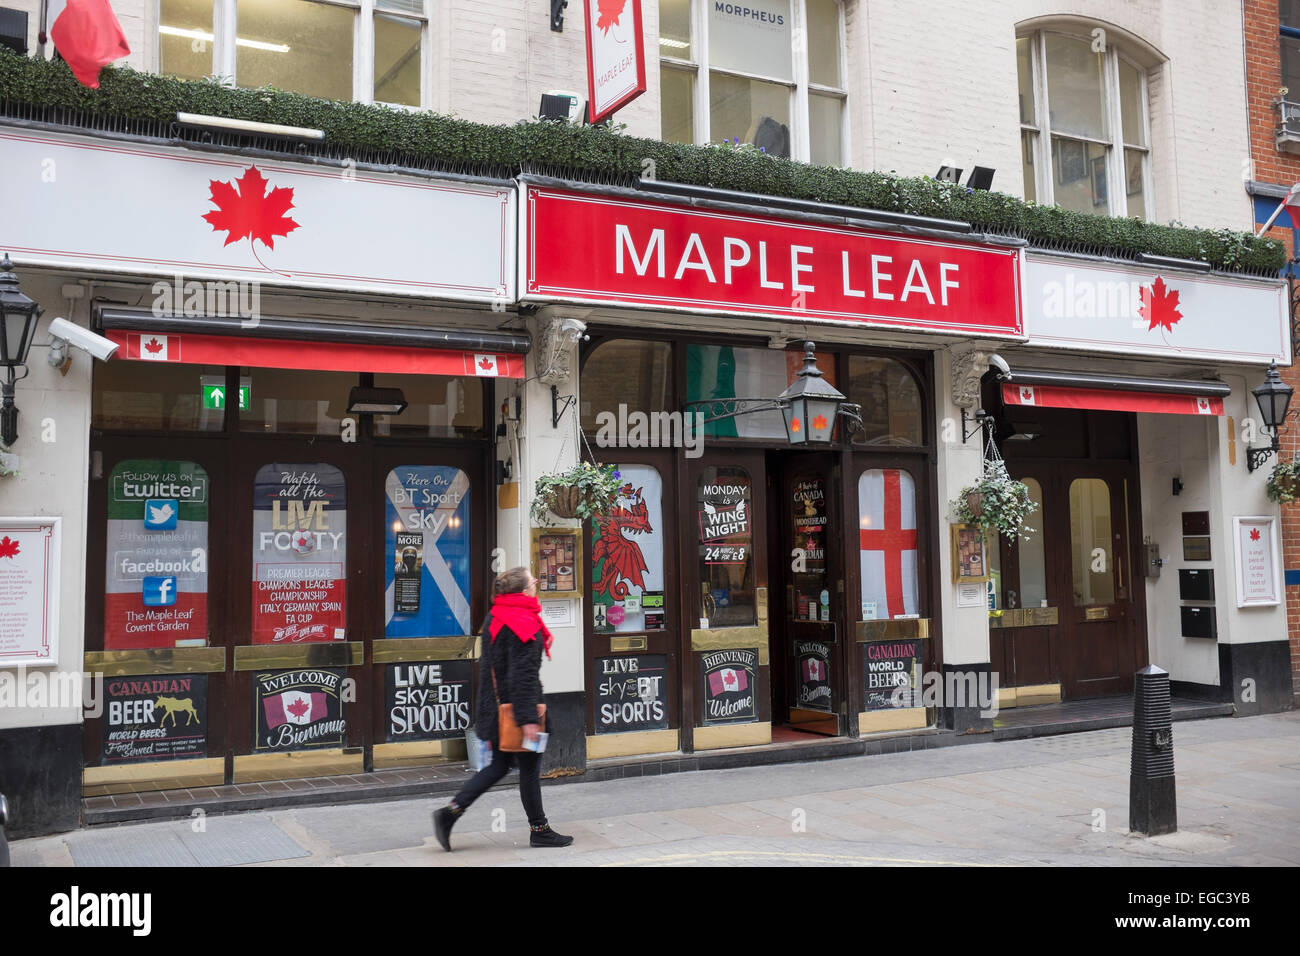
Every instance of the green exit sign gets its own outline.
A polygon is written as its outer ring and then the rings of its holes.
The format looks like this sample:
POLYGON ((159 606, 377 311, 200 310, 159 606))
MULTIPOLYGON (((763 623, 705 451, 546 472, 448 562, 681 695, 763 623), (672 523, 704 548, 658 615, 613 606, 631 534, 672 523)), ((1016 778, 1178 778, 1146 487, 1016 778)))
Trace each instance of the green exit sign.
MULTIPOLYGON (((204 409, 224 409, 226 405, 226 387, 222 385, 205 385, 202 390, 202 400, 204 409)), ((250 407, 251 397, 251 386, 240 386, 238 399, 240 412, 246 410, 250 407)))

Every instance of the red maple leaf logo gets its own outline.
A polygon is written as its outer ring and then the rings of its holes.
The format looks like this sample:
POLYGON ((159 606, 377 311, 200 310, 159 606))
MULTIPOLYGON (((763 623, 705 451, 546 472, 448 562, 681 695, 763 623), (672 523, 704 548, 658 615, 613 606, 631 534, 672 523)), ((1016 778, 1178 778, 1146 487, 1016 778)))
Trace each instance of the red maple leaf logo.
POLYGON ((492 370, 494 363, 486 357, 479 361, 478 366, 485 371, 492 370))
POLYGON ((252 165, 235 183, 239 188, 228 182, 210 181, 210 201, 218 208, 201 217, 212 225, 214 231, 229 231, 224 245, 229 245, 242 239, 259 240, 269 248, 274 248, 273 236, 283 236, 300 227, 298 223, 284 215, 293 205, 293 188, 277 187, 267 192, 268 180, 252 165))
POLYGON ((288 712, 294 716, 301 718, 307 713, 310 708, 309 703, 303 698, 299 697, 287 707, 288 712))
POLYGON ((1252 528, 1250 532, 1249 536, 1252 541, 1258 541, 1260 538, 1260 532, 1258 528, 1252 528))
POLYGON ((791 420, 790 429, 793 432, 800 432, 802 427, 800 419, 795 418, 791 420))
POLYGON ((625 8, 626 0, 598 0, 598 17, 596 25, 603 33, 607 33, 611 27, 619 24, 619 20, 625 8))
POLYGON ((736 678, 734 674, 729 672, 723 676, 723 680, 724 684, 729 686, 736 683, 736 678))
POLYGON ((6 535, 0 541, 0 558, 11 558, 17 556, 20 551, 19 542, 13 540, 6 535))
POLYGON ((151 353, 157 353, 163 350, 163 343, 159 342, 156 337, 145 344, 146 350, 151 353))
POLYGON ((1173 327, 1183 317, 1179 310, 1179 292, 1166 288, 1163 278, 1158 276, 1152 286, 1141 290, 1141 303, 1138 314, 1149 322, 1148 331, 1160 327, 1171 332, 1173 327))
POLYGON ((815 430, 824 430, 827 426, 827 421, 825 417, 821 415, 817 415, 814 419, 812 424, 815 430))

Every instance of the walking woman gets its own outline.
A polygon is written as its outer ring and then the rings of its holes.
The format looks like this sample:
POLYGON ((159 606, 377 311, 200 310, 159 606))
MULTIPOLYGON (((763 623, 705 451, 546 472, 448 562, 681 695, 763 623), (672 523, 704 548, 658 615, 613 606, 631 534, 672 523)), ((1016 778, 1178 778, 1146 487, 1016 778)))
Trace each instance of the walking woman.
POLYGON ((539 676, 543 651, 549 659, 553 637, 540 618, 541 607, 536 597, 537 581, 526 567, 516 567, 501 574, 495 581, 493 604, 482 631, 488 642, 482 658, 475 731, 479 738, 492 743, 492 762, 477 773, 445 807, 433 812, 435 836, 444 850, 450 851, 450 832, 457 819, 480 796, 505 776, 516 759, 520 770, 520 794, 530 827, 530 845, 534 847, 562 847, 570 845, 574 839, 551 830, 543 811, 539 773, 541 754, 529 751, 510 753, 500 751, 498 729, 498 697, 494 687, 500 690, 501 701, 512 704, 514 716, 528 742, 536 741, 540 731, 538 709, 543 694, 539 676))

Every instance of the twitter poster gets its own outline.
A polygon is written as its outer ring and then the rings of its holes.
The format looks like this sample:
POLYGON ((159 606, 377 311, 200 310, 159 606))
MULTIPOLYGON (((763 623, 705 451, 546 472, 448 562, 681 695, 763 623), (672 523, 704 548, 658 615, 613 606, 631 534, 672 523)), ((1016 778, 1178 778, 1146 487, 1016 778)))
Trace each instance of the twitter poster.
POLYGON ((129 460, 118 463, 109 476, 105 618, 105 649, 133 649, 207 645, 207 541, 210 487, 206 471, 194 461, 129 460))

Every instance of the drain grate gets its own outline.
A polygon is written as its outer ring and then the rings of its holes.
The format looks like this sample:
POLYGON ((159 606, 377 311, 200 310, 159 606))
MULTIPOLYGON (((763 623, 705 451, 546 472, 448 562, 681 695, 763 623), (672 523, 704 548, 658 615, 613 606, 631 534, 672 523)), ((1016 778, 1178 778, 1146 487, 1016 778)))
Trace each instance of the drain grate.
POLYGON ((123 827, 113 832, 94 831, 86 834, 87 839, 68 838, 69 850, 77 867, 150 867, 230 866, 306 857, 310 855, 276 824, 267 818, 208 818, 206 832, 193 832, 190 819, 173 823, 123 827))

